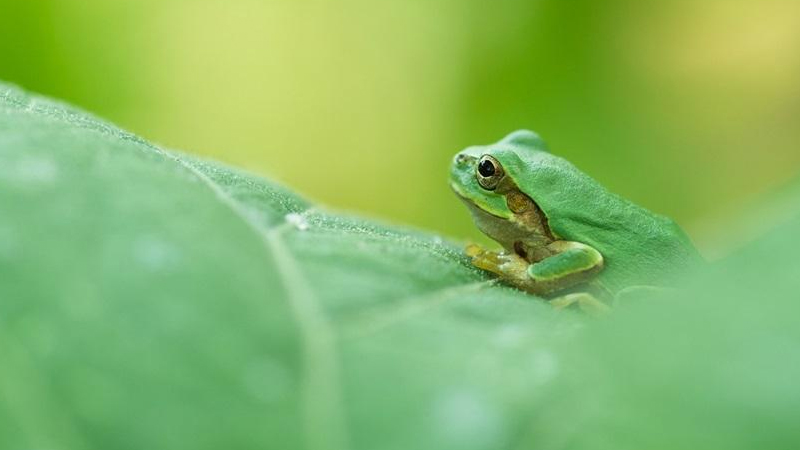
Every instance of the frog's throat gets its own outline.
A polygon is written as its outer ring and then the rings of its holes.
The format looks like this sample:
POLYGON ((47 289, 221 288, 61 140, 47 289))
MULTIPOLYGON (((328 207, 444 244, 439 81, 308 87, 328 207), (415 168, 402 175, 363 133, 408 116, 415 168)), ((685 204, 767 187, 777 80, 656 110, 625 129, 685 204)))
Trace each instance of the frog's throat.
POLYGON ((506 190, 516 191, 524 196, 532 203, 533 209, 520 213, 509 212, 507 216, 495 214, 481 207, 468 196, 463 193, 457 183, 450 183, 451 188, 456 194, 465 204, 473 215, 479 213, 487 217, 511 222, 527 231, 537 233, 550 239, 551 241, 559 239, 553 232, 549 224, 549 219, 546 213, 541 209, 536 201, 518 188, 517 184, 510 180, 510 184, 506 186, 506 190))

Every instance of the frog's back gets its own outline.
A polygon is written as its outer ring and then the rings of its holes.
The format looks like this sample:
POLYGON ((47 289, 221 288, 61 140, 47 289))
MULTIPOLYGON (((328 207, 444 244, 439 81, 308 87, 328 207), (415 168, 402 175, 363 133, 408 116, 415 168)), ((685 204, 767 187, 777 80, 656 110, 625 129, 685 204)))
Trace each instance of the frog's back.
POLYGON ((679 273, 698 265, 703 260, 684 231, 671 219, 651 212, 611 193, 606 193, 610 196, 602 201, 609 208, 602 211, 596 210, 582 214, 572 214, 552 222, 553 232, 564 239, 580 241, 595 248, 603 255, 605 266, 597 279, 613 292, 635 285, 659 286, 669 285, 679 273))
POLYGON ((526 177, 524 192, 535 200, 547 217, 548 223, 555 236, 561 239, 582 242, 600 251, 604 258, 605 266, 597 277, 612 293, 633 285, 665 285, 677 273, 702 261, 691 241, 681 228, 669 218, 653 213, 609 191, 564 159, 544 151, 517 152, 517 156, 525 160, 518 167, 525 167, 527 172, 514 174, 517 178, 526 177))

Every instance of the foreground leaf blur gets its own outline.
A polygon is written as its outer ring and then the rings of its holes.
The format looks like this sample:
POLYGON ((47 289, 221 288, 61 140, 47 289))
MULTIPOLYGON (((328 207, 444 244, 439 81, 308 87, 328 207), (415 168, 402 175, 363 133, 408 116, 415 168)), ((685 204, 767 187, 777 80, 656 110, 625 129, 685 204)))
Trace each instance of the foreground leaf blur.
POLYGON ((800 441, 795 423, 800 411, 800 328, 796 327, 800 274, 799 214, 791 214, 776 231, 687 282, 680 293, 633 303, 600 321, 553 310, 538 299, 494 283, 468 264, 459 247, 434 236, 331 213, 264 179, 157 147, 83 112, 0 85, 0 441, 2 448, 121 449, 152 448, 406 449, 791 448, 800 441))

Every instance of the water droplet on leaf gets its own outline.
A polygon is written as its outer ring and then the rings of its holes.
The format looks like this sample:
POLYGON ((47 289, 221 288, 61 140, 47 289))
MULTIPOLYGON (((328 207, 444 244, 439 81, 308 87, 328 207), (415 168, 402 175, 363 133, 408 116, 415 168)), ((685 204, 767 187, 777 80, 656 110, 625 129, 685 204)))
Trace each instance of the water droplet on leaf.
POLYGON ((304 231, 309 228, 309 224, 304 216, 300 214, 296 213, 290 213, 285 216, 286 222, 290 224, 300 231, 304 231))

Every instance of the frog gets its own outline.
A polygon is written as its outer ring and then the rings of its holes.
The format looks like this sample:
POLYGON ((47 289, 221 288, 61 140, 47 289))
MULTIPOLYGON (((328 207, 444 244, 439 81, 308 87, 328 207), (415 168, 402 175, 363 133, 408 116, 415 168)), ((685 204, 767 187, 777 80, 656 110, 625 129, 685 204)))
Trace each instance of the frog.
POLYGON ((703 259, 687 234, 673 219, 652 212, 612 192, 564 158, 552 153, 542 138, 532 130, 517 130, 493 144, 471 146, 457 153, 451 162, 449 183, 451 188, 467 207, 477 228, 501 246, 502 250, 491 250, 475 244, 468 245, 465 252, 475 267, 494 274, 507 284, 549 301, 556 309, 577 308, 596 315, 608 312, 619 300, 638 290, 671 289, 678 273, 703 263, 703 259))

